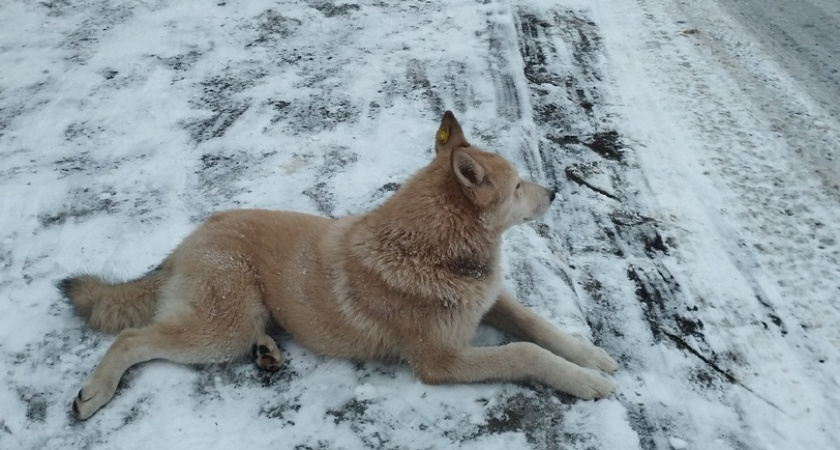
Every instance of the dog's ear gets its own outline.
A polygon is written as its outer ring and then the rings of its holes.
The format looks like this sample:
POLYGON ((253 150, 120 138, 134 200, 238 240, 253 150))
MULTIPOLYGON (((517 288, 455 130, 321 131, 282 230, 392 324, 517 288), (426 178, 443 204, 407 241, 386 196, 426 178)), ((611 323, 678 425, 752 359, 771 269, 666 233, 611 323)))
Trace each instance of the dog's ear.
POLYGON ((465 138, 461 127, 454 115, 451 111, 447 110, 442 117, 441 123, 436 135, 435 144, 435 148, 436 154, 440 154, 443 150, 470 146, 465 138))
POLYGON ((484 169, 464 148, 456 148, 452 150, 451 159, 451 164, 453 172, 460 184, 466 188, 472 190, 477 187, 483 182, 485 175, 484 169))

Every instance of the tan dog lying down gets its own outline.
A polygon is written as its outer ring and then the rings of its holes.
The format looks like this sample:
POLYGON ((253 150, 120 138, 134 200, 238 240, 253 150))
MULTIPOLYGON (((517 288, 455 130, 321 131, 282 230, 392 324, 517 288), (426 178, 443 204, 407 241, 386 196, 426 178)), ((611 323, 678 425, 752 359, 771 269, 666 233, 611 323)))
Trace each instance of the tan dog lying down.
POLYGON ((397 358, 408 362, 419 380, 433 384, 501 380, 538 382, 584 399, 608 396, 615 386, 597 370, 613 372, 618 364, 602 349, 569 337, 529 310, 502 289, 499 256, 502 234, 507 228, 543 216, 555 195, 551 190, 521 179, 512 165, 501 157, 469 146, 452 112, 445 112, 437 135, 435 159, 411 178, 380 207, 364 215, 332 219, 297 213, 262 210, 235 210, 213 214, 169 255, 160 266, 136 281, 112 283, 90 274, 66 279, 58 284, 92 329, 119 334, 74 401, 73 408, 80 419, 87 419, 111 399, 123 373, 137 363, 160 358, 182 363, 206 363, 234 359, 251 352, 259 366, 273 371, 281 364, 280 350, 265 329, 274 322, 315 353, 359 360, 397 358), (481 320, 526 341, 495 347, 471 347, 471 340, 481 320))

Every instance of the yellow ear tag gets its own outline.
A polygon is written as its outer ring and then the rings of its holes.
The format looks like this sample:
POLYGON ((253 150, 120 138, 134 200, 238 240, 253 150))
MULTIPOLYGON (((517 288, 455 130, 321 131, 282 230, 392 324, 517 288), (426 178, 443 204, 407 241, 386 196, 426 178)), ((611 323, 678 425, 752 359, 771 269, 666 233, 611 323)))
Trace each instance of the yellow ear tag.
POLYGON ((448 140, 449 136, 449 132, 445 129, 442 128, 438 130, 436 138, 439 144, 445 144, 448 140))

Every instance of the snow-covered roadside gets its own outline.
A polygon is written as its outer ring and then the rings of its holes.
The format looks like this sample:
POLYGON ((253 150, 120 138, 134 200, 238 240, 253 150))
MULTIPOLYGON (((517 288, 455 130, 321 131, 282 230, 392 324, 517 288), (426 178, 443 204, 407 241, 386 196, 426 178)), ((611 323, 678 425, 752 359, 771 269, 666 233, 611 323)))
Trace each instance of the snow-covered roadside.
POLYGON ((640 143, 637 154, 656 201, 659 217, 678 243, 680 277, 705 305, 704 324, 713 326, 717 343, 711 347, 718 353, 730 353, 733 360, 722 364, 747 392, 731 400, 751 448, 834 448, 840 439, 832 424, 840 418, 837 371, 840 358, 840 333, 833 324, 838 316, 837 300, 840 290, 840 246, 836 240, 838 215, 836 144, 840 131, 837 118, 825 111, 796 84, 768 51, 750 43, 750 34, 710 2, 641 2, 629 8, 596 8, 595 18, 602 27, 605 41, 617 44, 608 54, 618 70, 614 83, 622 129, 640 143), (629 22, 641 24, 637 39, 629 39, 621 23, 629 22))
MULTIPOLYGON (((0 357, 0 448, 265 448, 671 448, 835 448, 840 438, 831 424, 838 422, 838 293, 837 200, 830 192, 831 166, 815 177, 813 151, 832 151, 840 125, 820 112, 738 25, 708 1, 681 4, 663 1, 464 2, 408 1, 372 4, 319 1, 277 2, 8 2, 0 5, 0 357), (281 335, 287 366, 277 375, 262 374, 246 362, 196 368, 158 362, 131 371, 114 401, 85 424, 69 418, 67 404, 112 339, 83 329, 50 283, 79 269, 132 277, 154 265, 209 211, 242 206, 292 209, 332 215, 360 212, 375 206, 430 157, 434 127, 443 108, 455 109, 472 140, 509 158, 539 182, 558 184, 564 197, 544 223, 511 231, 506 246, 507 285, 526 303, 563 328, 596 340, 619 358, 618 393, 606 401, 582 402, 540 388, 502 384, 431 387, 420 384, 405 366, 320 359, 281 335)), ((483 328, 476 340, 487 345, 507 338, 483 328)))

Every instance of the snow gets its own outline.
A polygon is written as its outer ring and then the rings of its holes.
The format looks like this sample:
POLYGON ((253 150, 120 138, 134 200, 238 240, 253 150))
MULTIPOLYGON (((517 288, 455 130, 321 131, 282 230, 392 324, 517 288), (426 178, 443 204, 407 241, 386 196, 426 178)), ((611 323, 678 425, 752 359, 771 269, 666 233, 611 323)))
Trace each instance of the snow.
POLYGON ((688 447, 688 443, 680 438, 672 437, 670 438, 669 439, 669 443, 672 448, 676 450, 682 450, 688 447))
MULTIPOLYGON (((840 245, 837 241, 840 123, 785 64, 789 59, 764 43, 717 2, 538 0, 351 2, 53 0, 0 2, 0 406, 0 448, 298 448, 831 449, 840 447, 840 330, 840 245), (404 365, 322 359, 284 335, 277 336, 286 362, 278 374, 261 373, 248 361, 190 367, 155 361, 129 370, 113 401, 85 423, 69 416, 70 401, 114 338, 87 330, 52 285, 67 275, 87 271, 131 278, 154 266, 210 212, 241 207, 288 209, 333 216, 370 211, 431 157, 437 121, 446 108, 453 109, 473 142, 511 159, 526 177, 558 187, 560 196, 542 222, 509 231, 504 249, 505 285, 525 303, 558 326, 606 348, 620 363, 614 396, 595 402, 577 400, 538 386, 503 384, 423 386, 404 365)), ((474 342, 490 346, 510 339, 494 330, 481 327, 474 342)))

